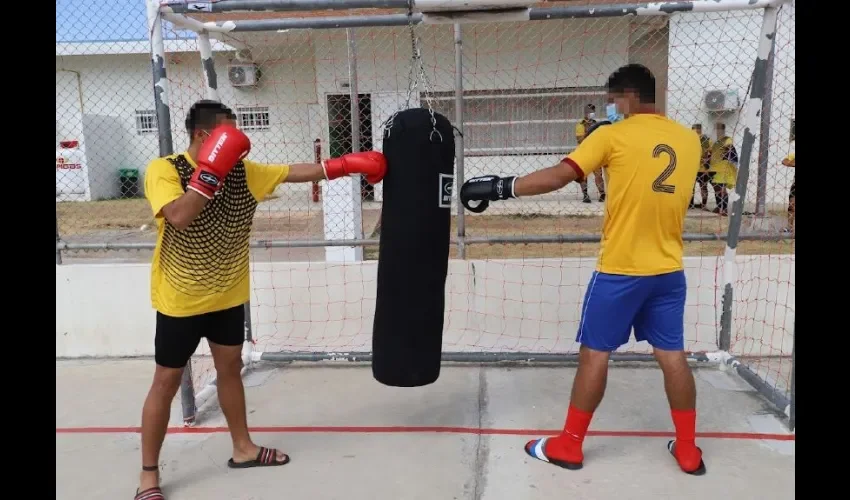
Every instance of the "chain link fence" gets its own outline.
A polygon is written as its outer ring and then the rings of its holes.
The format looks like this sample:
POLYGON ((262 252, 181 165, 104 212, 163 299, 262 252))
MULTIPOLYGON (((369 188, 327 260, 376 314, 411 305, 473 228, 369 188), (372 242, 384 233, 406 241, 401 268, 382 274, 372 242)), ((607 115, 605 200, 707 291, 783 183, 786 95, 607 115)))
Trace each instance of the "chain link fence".
MULTIPOLYGON (((143 193, 145 166, 169 145, 178 154, 189 145, 183 121, 193 102, 212 97, 231 107, 252 142, 251 160, 266 163, 308 163, 354 151, 381 150, 383 123, 401 108, 423 106, 447 116, 460 130, 456 183, 477 175, 522 175, 557 163, 576 146, 593 120, 605 120, 607 75, 625 63, 642 63, 655 73, 659 111, 705 136, 705 161, 685 223, 689 294, 686 348, 694 353, 722 350, 730 355, 724 361, 755 377, 774 402, 783 407, 790 401, 794 312, 794 240, 788 192, 793 192, 795 25, 793 3, 780 8, 678 12, 667 15, 617 15, 588 1, 533 7, 526 21, 428 24, 422 14, 400 10, 353 10, 338 18, 327 12, 189 13, 184 3, 154 10, 151 25, 143 5, 95 13, 57 6, 57 262, 149 262, 157 228, 143 193), (157 55, 166 74, 158 73, 157 55)), ((453 210, 453 236, 447 304, 446 350, 455 353, 532 353, 566 357, 578 351, 572 338, 587 277, 594 268, 605 211, 605 176, 598 176, 548 195, 494 204, 484 215, 453 210)), ((256 353, 368 352, 374 302, 375 266, 349 264, 377 260, 382 187, 356 178, 317 184, 282 184, 257 210, 253 230, 252 339, 256 353)), ((196 387, 210 382, 213 370, 201 351, 193 365, 196 387)), ((624 352, 647 353, 634 343, 624 352)))

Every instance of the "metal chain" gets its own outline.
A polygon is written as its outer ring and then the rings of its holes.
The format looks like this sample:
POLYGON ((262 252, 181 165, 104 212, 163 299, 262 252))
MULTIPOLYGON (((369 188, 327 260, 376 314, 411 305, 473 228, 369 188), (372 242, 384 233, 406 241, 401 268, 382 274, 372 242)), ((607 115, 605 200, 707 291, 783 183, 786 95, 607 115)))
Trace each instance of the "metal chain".
POLYGON ((414 67, 419 59, 418 58, 419 55, 418 50, 413 23, 412 24, 413 6, 414 0, 409 0, 408 5, 408 25, 411 41, 411 58, 409 62, 408 86, 405 105, 408 109, 411 104, 410 100, 413 92, 418 86, 418 81, 419 73, 414 67))
MULTIPOLYGON (((426 72, 422 58, 420 46, 420 41, 416 34, 414 25, 412 21, 414 0, 408 0, 408 26, 411 42, 411 58, 409 66, 408 81, 408 86, 405 103, 405 109, 411 108, 411 98, 414 92, 419 86, 421 82, 427 107, 431 117, 432 129, 430 137, 432 141, 435 135, 436 135, 442 143, 442 136, 436 127, 436 120, 432 103, 432 88, 426 72)), ((402 110, 398 108, 390 117, 385 124, 384 129, 384 136, 389 138, 392 125, 396 116, 402 110)))

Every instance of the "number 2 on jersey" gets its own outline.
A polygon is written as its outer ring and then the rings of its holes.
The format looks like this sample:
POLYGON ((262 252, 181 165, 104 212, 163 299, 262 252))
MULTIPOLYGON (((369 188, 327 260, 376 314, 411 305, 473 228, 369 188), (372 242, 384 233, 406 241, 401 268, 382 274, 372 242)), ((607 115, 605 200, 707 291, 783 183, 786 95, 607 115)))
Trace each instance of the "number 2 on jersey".
POLYGON ((675 193, 675 185, 665 184, 664 183, 673 173, 677 165, 677 160, 675 151, 668 144, 659 144, 654 149, 652 154, 653 158, 659 158, 663 152, 669 156, 669 161, 667 166, 656 179, 652 182, 652 190, 655 192, 670 194, 675 193))

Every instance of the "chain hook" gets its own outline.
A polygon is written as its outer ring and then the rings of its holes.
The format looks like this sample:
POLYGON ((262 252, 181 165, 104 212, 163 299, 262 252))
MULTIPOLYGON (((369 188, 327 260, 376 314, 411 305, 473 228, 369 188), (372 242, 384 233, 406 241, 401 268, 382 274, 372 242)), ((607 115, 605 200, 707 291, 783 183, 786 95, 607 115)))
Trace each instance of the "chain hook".
MULTIPOLYGON (((411 57, 408 76, 408 87, 406 96, 404 109, 409 109, 411 106, 411 100, 414 90, 418 89, 421 82, 426 103, 426 105, 431 117, 432 131, 429 137, 432 141, 435 134, 442 141, 442 134, 437 130, 436 123, 436 119, 432 103, 432 89, 422 60, 421 45, 420 41, 416 34, 414 25, 412 20, 413 16, 414 0, 408 0, 407 4, 408 8, 408 27, 410 35, 411 45, 411 57)), ((390 137, 391 131, 395 118, 402 109, 397 109, 384 124, 384 138, 390 137)))

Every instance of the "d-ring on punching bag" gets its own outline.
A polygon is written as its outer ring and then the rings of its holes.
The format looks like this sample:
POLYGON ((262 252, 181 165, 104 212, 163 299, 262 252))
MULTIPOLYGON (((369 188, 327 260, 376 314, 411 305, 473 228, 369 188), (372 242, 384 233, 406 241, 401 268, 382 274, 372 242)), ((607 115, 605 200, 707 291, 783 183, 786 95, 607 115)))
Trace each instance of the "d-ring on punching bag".
POLYGON ((373 377, 382 384, 399 387, 417 387, 435 382, 439 378, 441 357, 450 233, 450 210, 452 197, 455 144, 452 125, 446 117, 427 109, 415 108, 401 111, 392 118, 384 134, 383 151, 387 161, 387 173, 383 180, 382 222, 377 281, 377 295, 373 334, 373 377))

